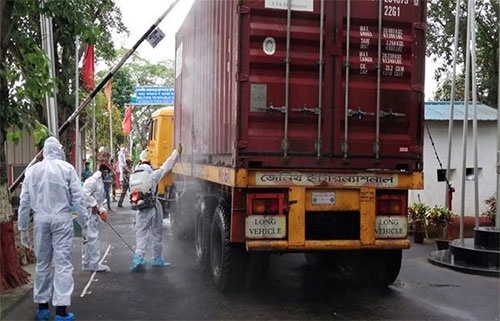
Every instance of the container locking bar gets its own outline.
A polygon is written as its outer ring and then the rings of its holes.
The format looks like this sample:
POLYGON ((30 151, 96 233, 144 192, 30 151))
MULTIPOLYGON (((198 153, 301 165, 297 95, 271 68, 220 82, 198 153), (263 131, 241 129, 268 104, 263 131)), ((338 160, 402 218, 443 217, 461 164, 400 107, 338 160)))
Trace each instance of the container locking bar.
POLYGON ((318 83, 318 104, 317 113, 318 117, 317 128, 317 140, 315 144, 316 153, 317 155, 317 159, 319 160, 321 156, 322 138, 321 132, 322 114, 322 93, 323 73, 323 69, 324 63, 323 56, 324 46, 323 42, 324 34, 323 30, 324 28, 324 0, 321 0, 320 9, 320 42, 319 55, 318 66, 319 70, 318 83))
POLYGON ((286 40, 286 55, 285 62, 286 66, 285 75, 285 106, 280 108, 284 108, 285 119, 284 120, 284 136, 282 142, 283 158, 284 162, 288 160, 288 152, 289 148, 288 133, 288 119, 289 97, 290 75, 290 54, 291 20, 291 0, 287 0, 287 17, 286 40))
POLYGON ((404 113, 393 112, 391 108, 389 108, 388 111, 380 110, 380 114, 379 112, 380 118, 385 117, 406 117, 406 114, 404 113))
POLYGON ((346 45, 345 68, 345 82, 344 105, 344 140, 342 146, 343 155, 344 159, 348 158, 348 132, 349 104, 349 91, 350 53, 350 46, 351 12, 351 0, 347 0, 347 10, 346 14, 347 18, 346 27, 346 45))

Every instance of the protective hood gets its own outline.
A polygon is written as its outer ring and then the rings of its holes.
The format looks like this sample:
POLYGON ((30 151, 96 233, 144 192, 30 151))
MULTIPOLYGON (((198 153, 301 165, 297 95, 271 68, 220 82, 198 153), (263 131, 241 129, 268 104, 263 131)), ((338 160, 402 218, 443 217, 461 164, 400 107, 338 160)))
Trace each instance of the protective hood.
POLYGON ((139 165, 136 169, 136 171, 143 171, 148 173, 152 173, 153 171, 153 170, 150 165, 144 164, 139 165))
POLYGON ((95 178, 96 179, 100 179, 98 178, 102 177, 102 175, 101 171, 97 170, 99 171, 97 171, 94 173, 93 173, 91 177, 95 178))
POLYGON ((50 137, 45 140, 44 145, 43 153, 44 159, 57 159, 64 160, 65 156, 63 151, 62 146, 57 139, 58 138, 52 137, 50 137))
POLYGON ((125 149, 126 151, 125 147, 121 147, 120 150, 121 153, 125 153, 125 149))

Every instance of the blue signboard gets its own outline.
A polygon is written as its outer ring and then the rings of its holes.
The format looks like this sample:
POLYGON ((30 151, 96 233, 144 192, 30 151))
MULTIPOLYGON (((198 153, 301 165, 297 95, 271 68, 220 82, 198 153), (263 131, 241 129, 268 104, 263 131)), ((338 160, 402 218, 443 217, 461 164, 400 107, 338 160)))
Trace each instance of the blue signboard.
POLYGON ((132 97, 132 105, 174 105, 174 86, 139 86, 135 88, 135 93, 132 97))

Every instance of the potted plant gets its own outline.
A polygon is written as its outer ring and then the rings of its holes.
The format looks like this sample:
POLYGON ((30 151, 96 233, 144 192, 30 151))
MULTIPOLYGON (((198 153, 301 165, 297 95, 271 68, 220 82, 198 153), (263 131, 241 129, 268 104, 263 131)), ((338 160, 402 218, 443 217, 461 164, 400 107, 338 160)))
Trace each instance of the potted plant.
POLYGON ((416 202, 408 207, 408 221, 410 229, 413 231, 414 243, 423 243, 423 241, 426 236, 426 212, 428 211, 429 207, 421 202, 416 202))
POLYGON ((436 226, 439 232, 439 236, 436 242, 438 249, 447 249, 449 241, 449 235, 448 231, 454 219, 459 216, 454 213, 445 207, 439 206, 435 206, 427 210, 426 217, 428 224, 436 226))
POLYGON ((486 207, 485 211, 482 212, 482 215, 487 217, 489 219, 491 226, 495 226, 496 220, 496 200, 495 196, 492 196, 485 200, 486 207))

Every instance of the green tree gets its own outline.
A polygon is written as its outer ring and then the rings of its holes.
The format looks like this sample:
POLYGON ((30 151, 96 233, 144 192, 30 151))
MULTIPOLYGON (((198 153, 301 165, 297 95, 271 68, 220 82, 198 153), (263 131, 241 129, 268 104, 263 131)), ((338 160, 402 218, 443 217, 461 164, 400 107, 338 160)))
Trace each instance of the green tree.
MULTIPOLYGON (((60 125, 74 110, 75 78, 75 38, 78 34, 84 42, 95 44, 99 56, 109 60, 115 56, 111 39, 111 31, 127 32, 121 21, 121 13, 112 0, 69 0, 47 1, 42 9, 39 1, 25 0, 1 0, 0 5, 0 122, 0 195, 0 233, 1 237, 0 252, 0 291, 27 283, 27 275, 17 262, 14 238, 12 213, 7 182, 6 156, 4 147, 8 129, 26 129, 30 132, 35 128, 36 120, 40 120, 44 123, 46 118, 43 106, 45 93, 57 91, 59 121, 60 125), (41 47, 40 17, 42 13, 52 18, 55 58, 55 79, 49 79, 48 61, 41 47)), ((70 126, 61 140, 68 151, 70 146, 69 133, 74 126, 70 126)))
MULTIPOLYGON (((444 77, 442 77, 440 83, 439 81, 438 87, 434 95, 434 100, 439 101, 450 101, 451 99, 452 75, 449 71, 444 77)), ((456 76, 455 87, 455 99, 458 101, 464 101, 464 84, 465 86, 463 74, 459 74, 456 76)))
MULTIPOLYGON (((497 106, 498 78, 498 56, 499 36, 498 32, 499 18, 499 0, 475 1, 476 29, 476 40, 477 72, 478 100, 490 106, 497 106)), ((446 78, 446 74, 451 71, 453 56, 453 50, 456 0, 428 0, 428 8, 427 55, 442 58, 444 63, 435 71, 435 79, 439 82, 446 78)), ((467 1, 460 1, 461 7, 458 58, 458 63, 462 70, 461 74, 464 74, 464 55, 466 51, 467 1)))

